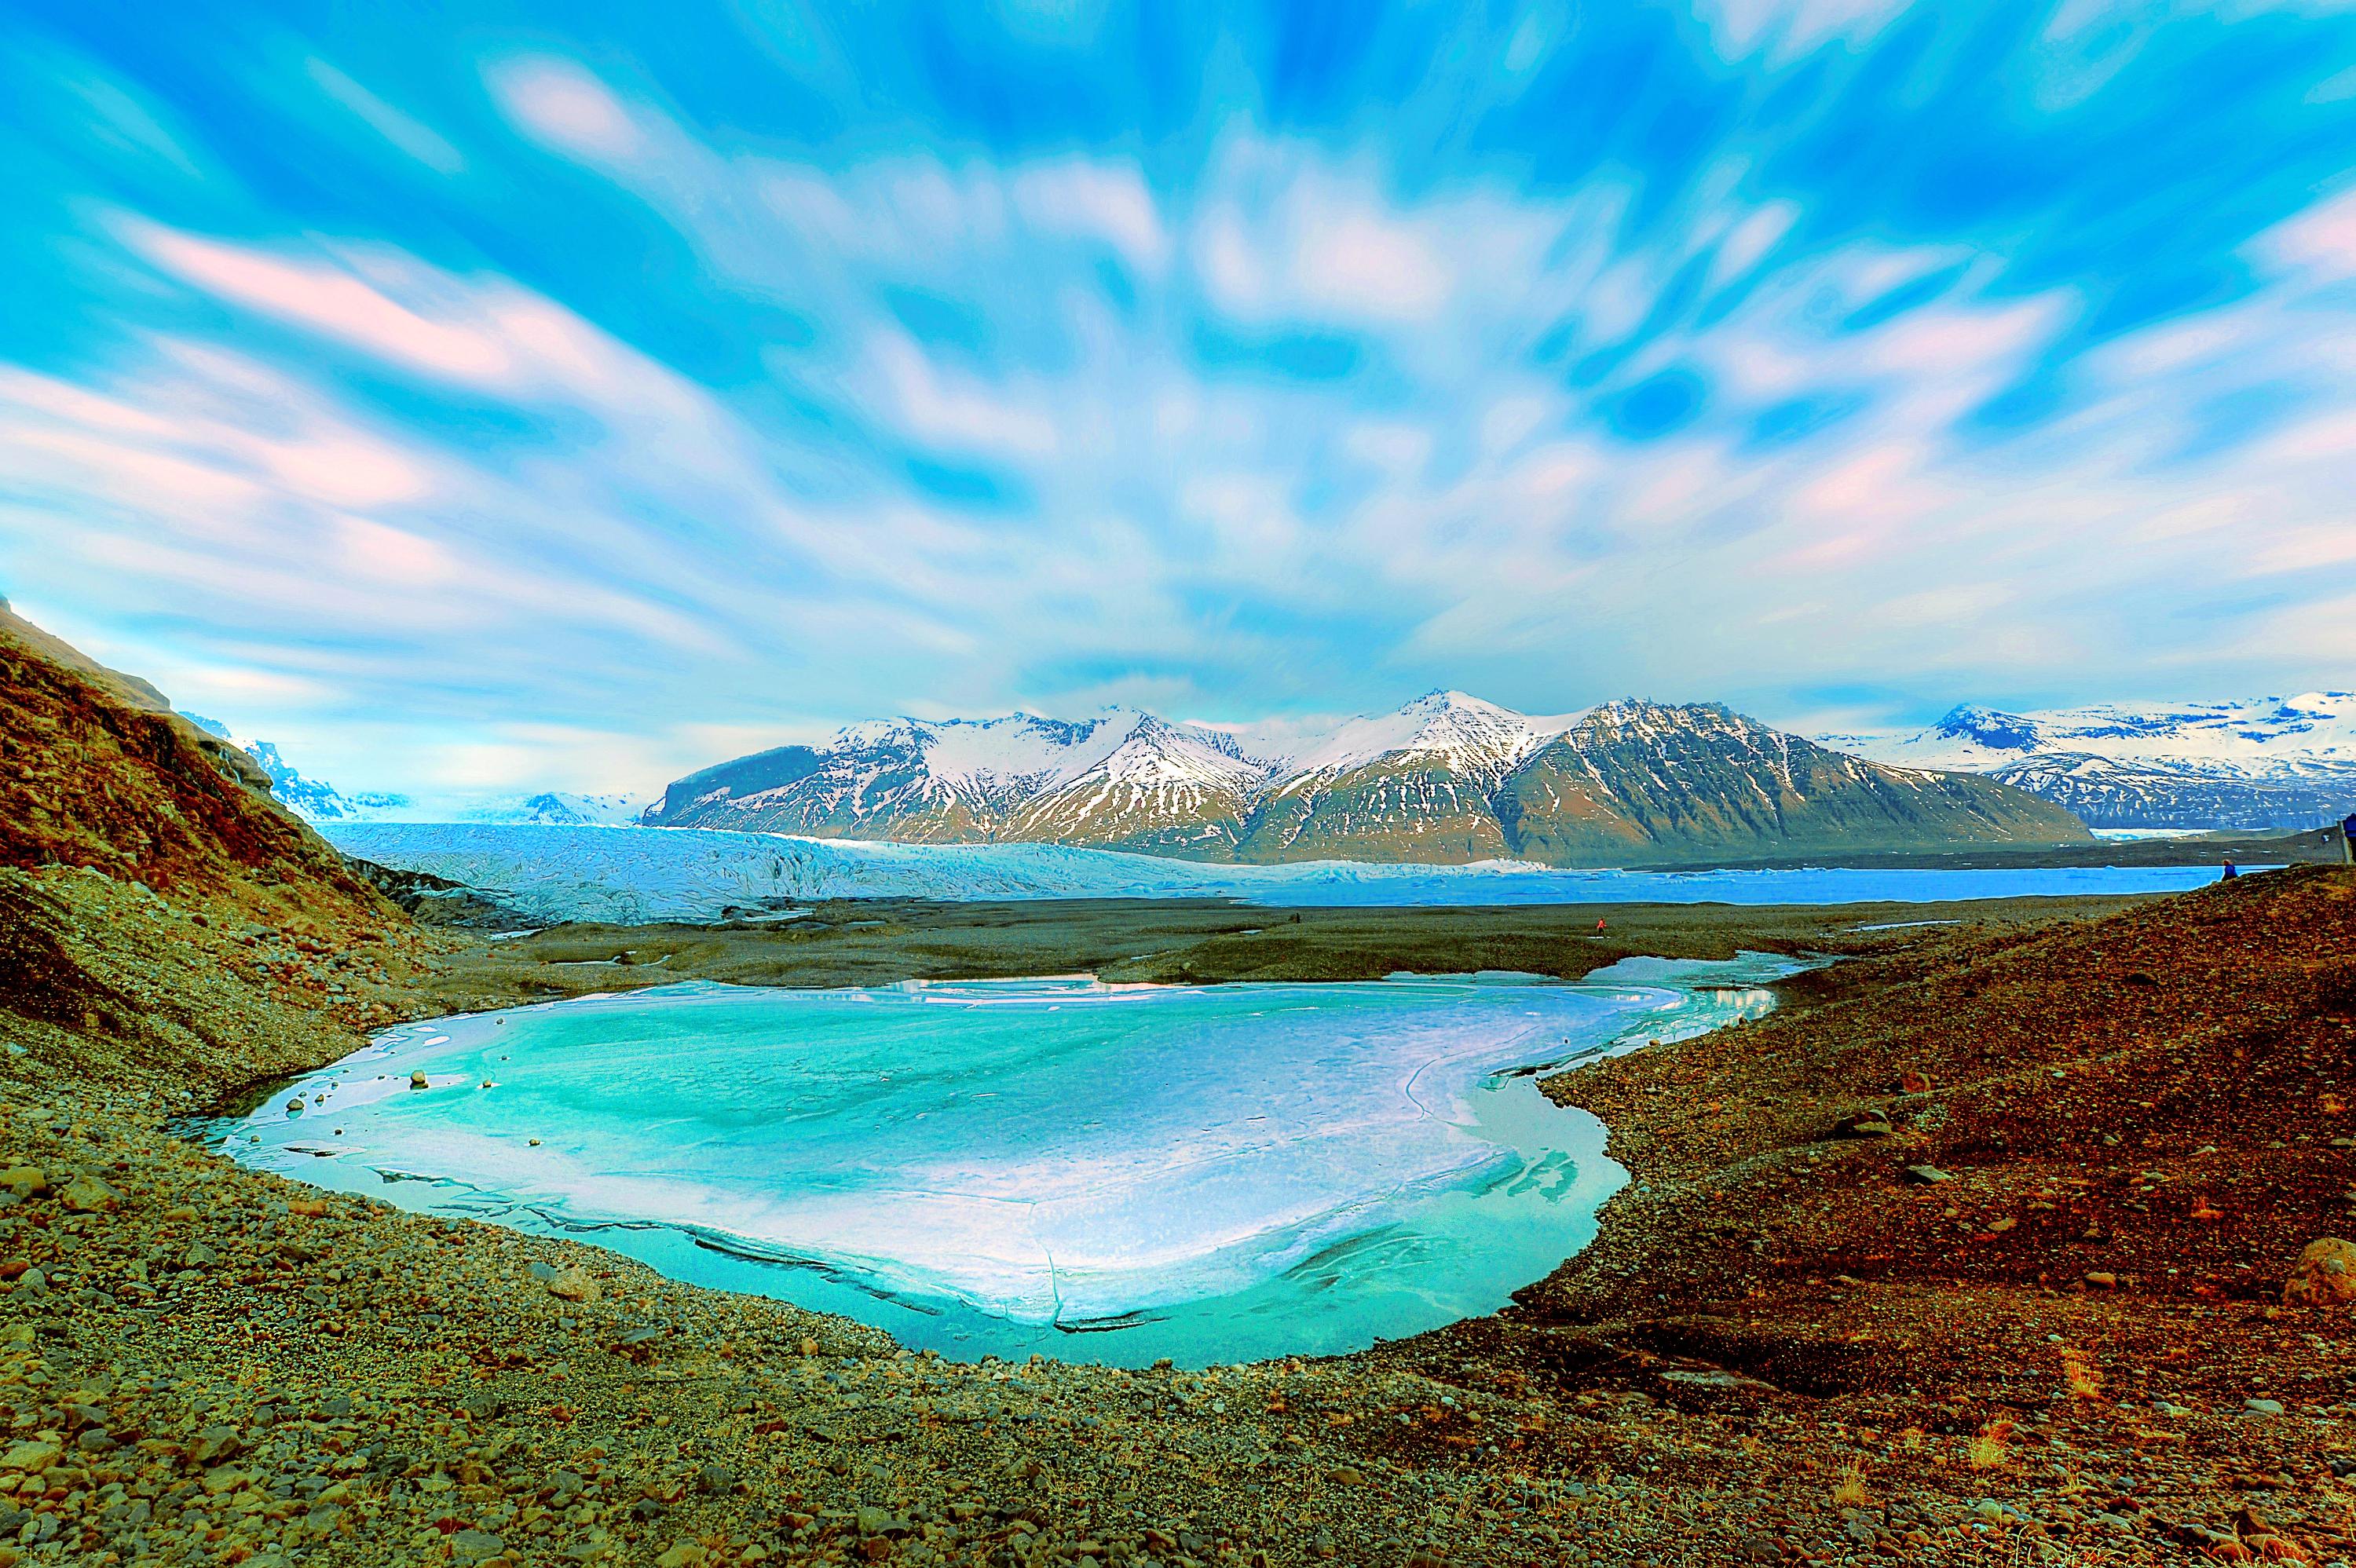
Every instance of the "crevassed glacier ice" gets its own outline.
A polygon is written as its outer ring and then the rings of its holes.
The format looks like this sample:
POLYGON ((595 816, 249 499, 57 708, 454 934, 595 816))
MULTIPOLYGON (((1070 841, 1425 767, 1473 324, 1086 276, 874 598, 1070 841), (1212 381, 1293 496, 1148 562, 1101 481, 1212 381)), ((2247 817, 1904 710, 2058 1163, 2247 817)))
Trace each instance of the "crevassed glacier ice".
POLYGON ((1831 903, 1890 901, 1927 901, 2056 894, 2179 891, 2215 880, 2217 870, 2203 867, 2062 868, 2022 869, 1790 869, 1677 873, 1559 869, 1505 860, 1449 866, 1333 861, 1264 866, 1217 865, 1054 845, 912 845, 695 829, 628 831, 589 827, 374 823, 327 825, 322 831, 348 854, 477 886, 538 921, 705 921, 803 898, 886 897, 971 900, 1130 897, 1225 897, 1277 905, 1473 904, 1602 901, 1831 903))
POLYGON ((1709 1026, 1770 1004, 1753 983, 1790 965, 1759 956, 1730 965, 1641 965, 1580 987, 1428 979, 1339 986, 1106 987, 1088 982, 1001 982, 821 991, 687 986, 415 1024, 295 1086, 309 1109, 289 1117, 280 1092, 229 1132, 230 1150, 264 1167, 405 1204, 591 1236, 675 1275, 841 1311, 944 1352, 1200 1362, 1348 1349, 1494 1307, 1587 1242, 1598 1206, 1622 1179, 1591 1116, 1554 1107, 1512 1070, 1709 1026))

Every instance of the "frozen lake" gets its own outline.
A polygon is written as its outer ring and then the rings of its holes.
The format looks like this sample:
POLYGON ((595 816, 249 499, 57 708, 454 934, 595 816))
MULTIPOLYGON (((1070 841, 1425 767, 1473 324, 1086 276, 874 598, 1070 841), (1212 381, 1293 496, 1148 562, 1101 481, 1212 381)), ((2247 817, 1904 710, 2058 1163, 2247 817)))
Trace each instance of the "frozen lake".
POLYGON ((1235 866, 1048 845, 909 845, 702 830, 489 825, 371 823, 331 825, 322 829, 341 849, 381 864, 430 873, 487 891, 533 921, 704 922, 817 898, 888 897, 951 900, 1213 897, 1278 905, 1455 905, 1616 901, 1760 904, 1956 901, 1992 898, 2181 891, 2217 880, 2215 866, 1977 869, 1864 869, 1832 868, 1680 872, 1554 869, 1510 860, 1442 866, 1322 860, 1275 866, 1235 866))
POLYGON ((590 1239, 687 1280, 769 1295, 866 1321, 943 1353, 1192 1364, 1347 1350, 1494 1309, 1588 1242, 1600 1204, 1624 1180, 1593 1117, 1547 1103, 1524 1070, 1706 1030, 1772 1006, 1762 985, 1792 965, 1754 955, 1725 965, 1633 959, 1574 987, 1464 976, 1360 984, 1146 987, 1042 980, 800 991, 691 985, 418 1023, 304 1081, 222 1130, 229 1151, 252 1164, 417 1209, 590 1239))

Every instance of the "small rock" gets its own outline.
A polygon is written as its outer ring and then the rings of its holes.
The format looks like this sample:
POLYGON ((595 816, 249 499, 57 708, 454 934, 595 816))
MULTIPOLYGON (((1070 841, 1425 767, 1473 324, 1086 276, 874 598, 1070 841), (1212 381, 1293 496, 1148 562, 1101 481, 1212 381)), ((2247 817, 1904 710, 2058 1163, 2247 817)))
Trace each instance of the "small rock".
POLYGON ((198 1467, 211 1467, 234 1456, 242 1451, 242 1440, 237 1430, 225 1424, 206 1427, 187 1446, 187 1458, 198 1467))
POLYGON ((1940 1183, 1953 1179, 1951 1174, 1927 1163, 1905 1166, 1904 1174, 1907 1179, 1914 1183, 1927 1185, 1940 1183))
POLYGON ((547 1282, 546 1288, 552 1296, 578 1303, 592 1303, 598 1299, 599 1288, 594 1279, 583 1268, 575 1266, 562 1272, 559 1276, 547 1282))
POLYGON ((1911 1095, 1927 1093, 1934 1087, 1934 1081, 1928 1074, 1910 1070, 1900 1073, 1899 1083, 1900 1093, 1911 1095))
POLYGON ((2263 1415, 2278 1415, 2284 1413, 2285 1406, 2280 1401, 2265 1398, 2250 1398, 2244 1400, 2244 1409, 2250 1413, 2263 1415))
POLYGON ((5 1189, 20 1200, 38 1197, 49 1191, 49 1184, 45 1173, 40 1168, 30 1166, 16 1166, 0 1170, 0 1189, 5 1189))
POLYGON ((0 1471, 35 1473, 45 1470, 57 1462, 61 1452, 57 1445, 35 1441, 15 1443, 5 1454, 0 1454, 0 1471))
POLYGON ((1890 1136, 1894 1129, 1887 1113, 1878 1110, 1872 1110, 1853 1115, 1838 1123, 1834 1129, 1834 1136, 1846 1138, 1868 1138, 1890 1136))
POLYGON ((499 1536, 479 1529, 466 1529, 458 1531, 449 1539, 454 1557, 462 1562, 479 1562, 505 1552, 506 1544, 499 1536))
POLYGON ((427 1076, 423 1070, 412 1071, 408 1086, 412 1090, 423 1090, 429 1087, 427 1076))
POLYGON ((2107 1271, 2089 1271, 2082 1275, 2082 1280, 2088 1285, 2103 1289, 2116 1288, 2118 1282, 2116 1275, 2107 1271))

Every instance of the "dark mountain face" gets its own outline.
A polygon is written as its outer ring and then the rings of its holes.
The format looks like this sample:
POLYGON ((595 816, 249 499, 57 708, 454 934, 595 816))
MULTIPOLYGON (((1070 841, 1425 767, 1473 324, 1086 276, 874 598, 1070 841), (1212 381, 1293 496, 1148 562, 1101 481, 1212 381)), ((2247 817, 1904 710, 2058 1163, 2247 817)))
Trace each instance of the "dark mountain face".
POLYGON ((1332 859, 1434 863, 1461 863, 1507 857, 1512 851, 1489 795, 1477 781, 1439 765, 1387 767, 1377 763, 1333 775, 1298 780, 1263 797, 1243 829, 1234 859, 1256 863, 1332 859))
POLYGON ((701 808, 723 805, 739 806, 749 797, 785 788, 811 776, 826 765, 826 757, 813 747, 794 745, 769 750, 705 768, 671 784, 648 820, 659 826, 694 826, 688 819, 701 808))
POLYGON ((1603 706, 1532 757, 1501 790, 1498 810, 1519 855, 1554 864, 1621 864, 1965 844, 2066 842, 2087 837, 2085 827, 2065 810, 1987 779, 1885 767, 1824 748, 1709 704, 1674 708, 1623 701, 1603 706))

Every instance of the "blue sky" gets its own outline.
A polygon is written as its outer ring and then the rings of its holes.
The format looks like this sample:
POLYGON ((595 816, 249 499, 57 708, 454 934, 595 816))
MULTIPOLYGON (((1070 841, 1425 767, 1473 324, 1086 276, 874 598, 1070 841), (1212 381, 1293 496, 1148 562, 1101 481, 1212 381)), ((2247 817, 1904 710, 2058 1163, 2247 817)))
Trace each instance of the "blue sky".
POLYGON ((1726 700, 1802 728, 1904 721, 1965 699, 2015 704, 2292 691, 2356 679, 2356 9, 2326 4, 2129 5, 1711 0, 1691 6, 1316 3, 1130 6, 1075 0, 837 5, 0 5, 0 589, 31 615, 348 786, 465 790, 655 784, 698 763, 876 712, 1076 711, 1115 700, 1205 719, 1380 708, 1440 685, 1548 712, 1624 693, 1726 700))

